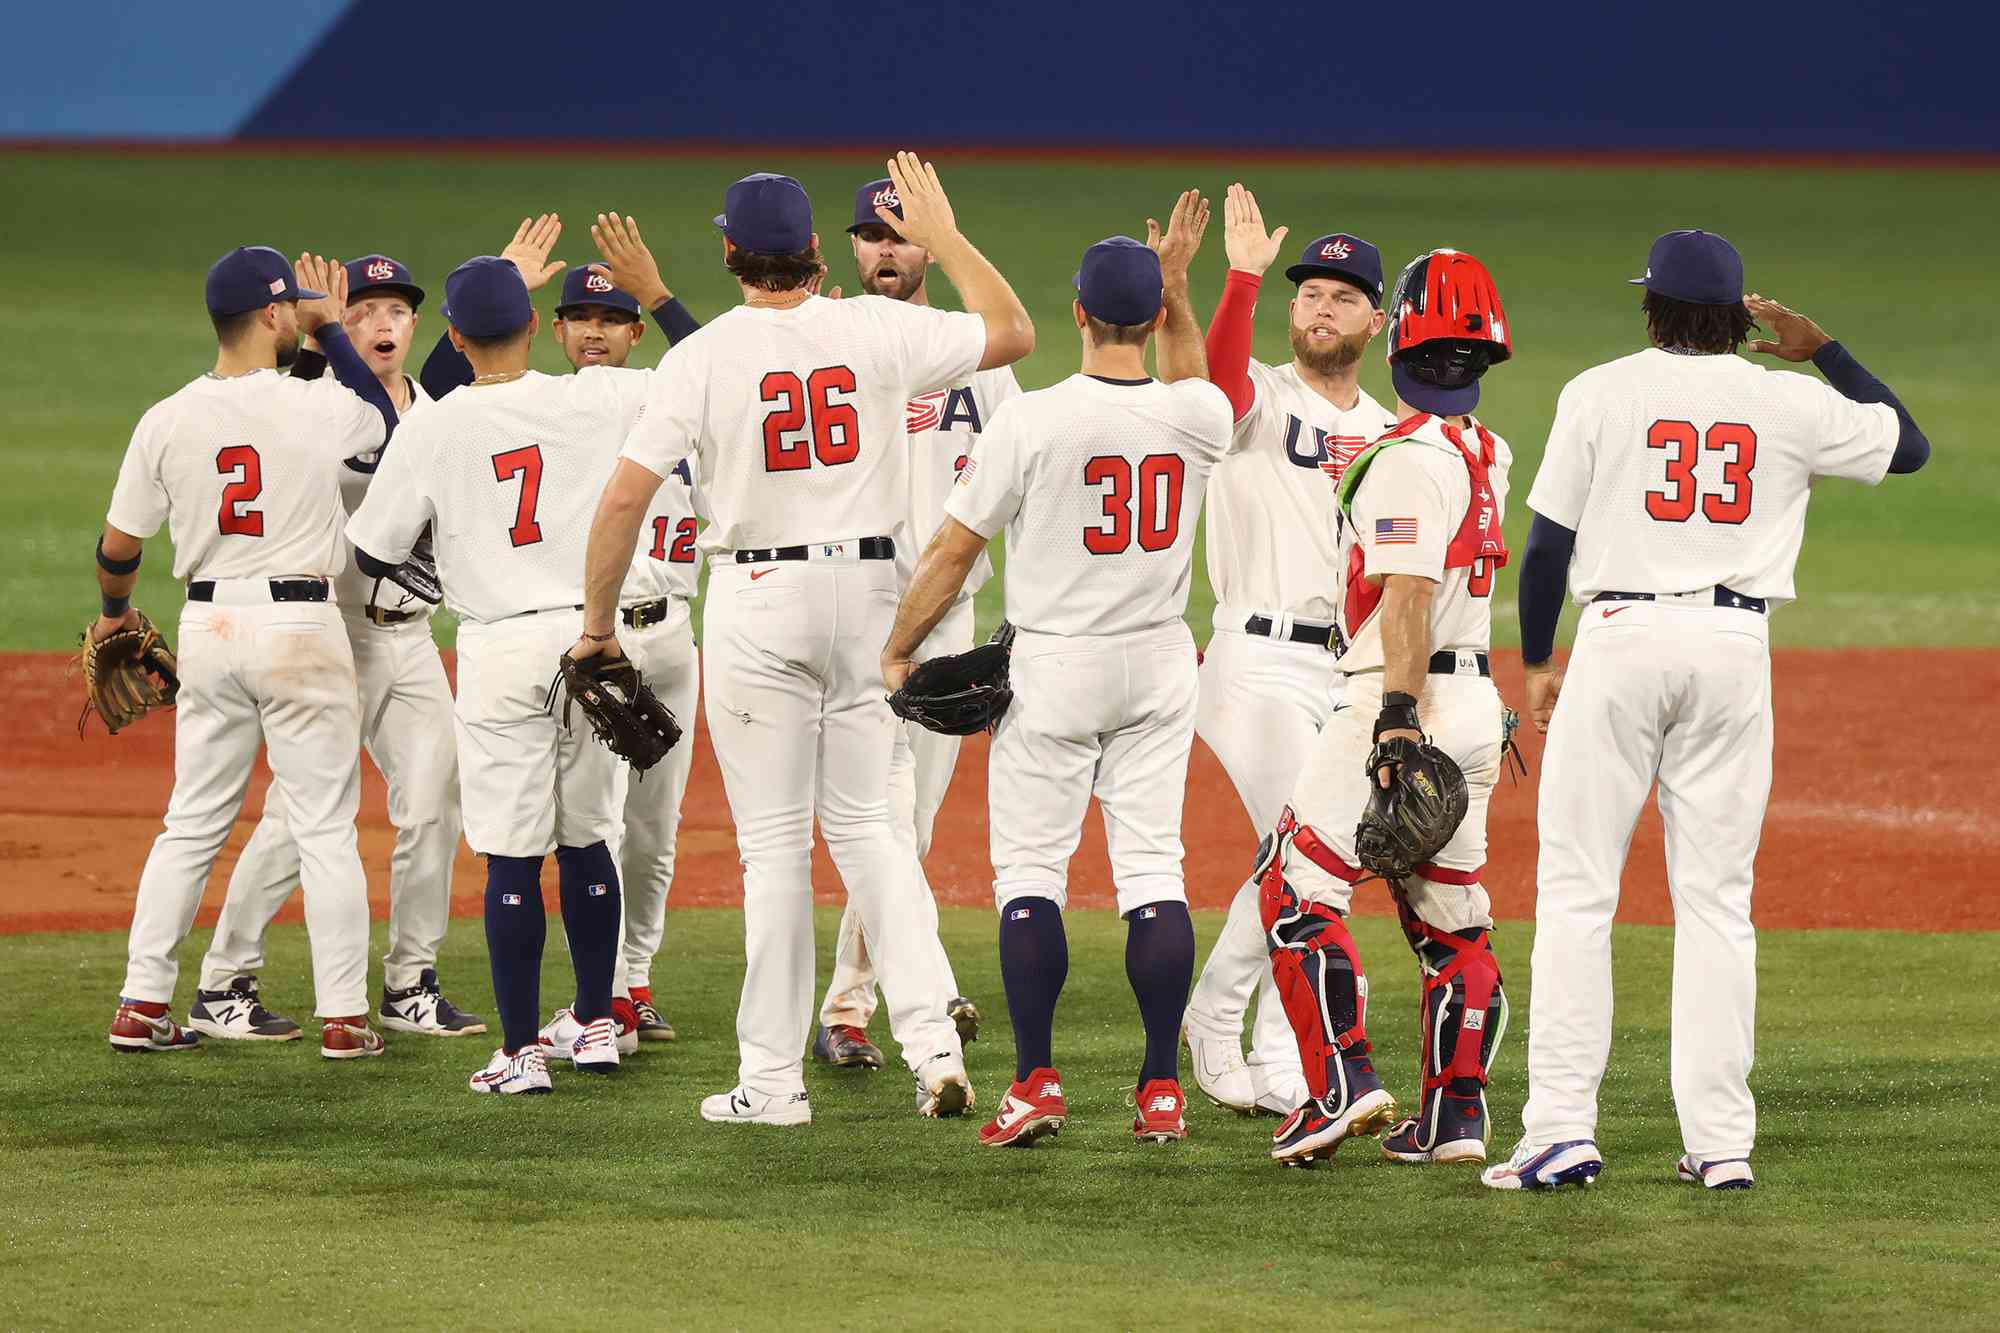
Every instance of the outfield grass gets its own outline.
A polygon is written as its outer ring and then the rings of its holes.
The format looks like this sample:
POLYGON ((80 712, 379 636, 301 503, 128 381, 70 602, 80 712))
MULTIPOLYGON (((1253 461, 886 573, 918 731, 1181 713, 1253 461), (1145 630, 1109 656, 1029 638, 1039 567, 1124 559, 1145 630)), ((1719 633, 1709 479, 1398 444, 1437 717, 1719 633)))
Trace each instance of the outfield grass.
MULTIPOLYGON (((1263 1159, 1269 1126, 1197 1105, 1185 1145, 1141 1148, 1126 1133, 1139 1025, 1121 967, 1122 932, 1107 912, 1072 917, 1072 974, 1058 1018, 1058 1052, 1075 1116, 1058 1140, 1030 1152, 977 1149, 972 1122, 925 1123, 912 1113, 906 1074, 809 1073, 816 1122, 799 1131, 703 1125, 696 1101, 733 1083, 741 922, 734 911, 674 914, 656 987, 683 1039, 634 1058, 612 1081, 558 1074, 554 1097, 477 1099, 463 1085, 490 1046, 397 1036, 383 1060, 333 1066, 311 1047, 220 1046, 173 1057, 119 1058, 102 1040, 122 973, 122 938, 107 934, 0 937, 0 1008, 18 1022, 0 1070, 0 1326, 385 1327, 560 1324, 603 1327, 1201 1327, 1320 1323, 1346 1328, 1845 1328, 1990 1324, 2000 1281, 1991 1259, 1993 1167, 1977 1127, 1996 1109, 2000 1000, 1990 987, 1936 985, 1994 938, 1786 931, 1763 938, 1758 1191, 1710 1196, 1671 1180, 1679 1143, 1666 1090, 1668 932, 1618 931, 1618 1028, 1600 1138, 1610 1165, 1594 1192, 1542 1198, 1492 1195, 1466 1170, 1393 1167, 1355 1143, 1331 1167, 1287 1173, 1263 1159)), ((1012 1071, 989 912, 947 908, 943 928, 963 983, 990 1015, 968 1061, 983 1104, 992 1105, 1012 1071)), ((1355 924, 1375 977, 1374 1037, 1394 1088, 1409 1092, 1415 984, 1393 922, 1369 917, 1355 924)), ((1522 1094, 1529 930, 1506 927, 1497 944, 1514 983, 1515 1019, 1491 1088, 1502 1152, 1512 1140, 1522 1094)), ((301 1020, 310 1007, 302 929, 274 930, 266 995, 301 1020)), ((479 923, 457 922, 445 953, 450 992, 492 1017, 479 923)), ((567 966, 557 949, 543 993, 560 1002, 567 966)), ((1222 918, 1196 915, 1204 951, 1222 918)), ((182 951, 190 971, 207 939, 202 931, 182 951)), ((830 950, 835 916, 821 913, 820 943, 830 950)))
MULTIPOLYGON (((1990 375, 1983 340, 1966 334, 1967 273, 1983 271, 1994 173, 1971 171, 1562 167, 1024 163, 957 158, 941 164, 965 228, 1013 280, 1037 319, 1041 344, 1019 375, 1028 388, 1054 383, 1076 367, 1069 280, 1083 246, 1110 232, 1138 233, 1187 183, 1217 196, 1238 175, 1257 190, 1268 221, 1292 225, 1292 244, 1337 226, 1376 240, 1392 267, 1422 249, 1448 243, 1476 252, 1494 268, 1512 319, 1517 357, 1492 375, 1481 414, 1516 445, 1515 497, 1507 531, 1517 549, 1526 527, 1523 503, 1560 384, 1579 370, 1642 345, 1636 293, 1621 282, 1641 269, 1651 236, 1670 227, 1700 224, 1729 234, 1747 254, 1751 285, 1812 314, 1900 392, 1937 445, 1936 461, 1919 478, 1893 479, 1878 492, 1834 481, 1817 496, 1799 580, 1803 601, 1773 625, 1780 645, 2000 645, 2000 557, 1986 512, 2000 484, 2000 459, 1985 444, 1990 375)), ((835 277, 853 290, 852 264, 840 240, 855 185, 881 172, 879 159, 715 159, 125 156, 35 154, 0 157, 10 225, 0 243, 0 394, 15 482, 0 495, 0 650, 65 647, 92 606, 89 555, 123 448, 141 411, 207 366, 213 351, 199 296, 205 266, 229 245, 256 241, 347 256, 378 248, 404 258, 432 291, 418 336, 420 354, 436 331, 443 274, 468 254, 499 249, 522 213, 555 208, 571 222, 560 254, 577 263, 593 257, 584 223, 600 208, 637 213, 675 288, 698 315, 735 302, 709 222, 727 182, 755 166, 793 169, 814 194, 835 277)), ((163 541, 144 566, 138 600, 166 619, 180 604, 163 541)), ((1285 359, 1282 260, 1259 315, 1258 356, 1285 359)), ((1225 268, 1218 223, 1197 265, 1197 305, 1211 311, 1225 268)), ((1190 620, 1205 639, 1211 598, 1199 560, 1190 620)), ((1386 369, 1371 355, 1363 383, 1386 398, 1386 369)), ((552 341, 542 341, 537 365, 565 368, 552 341)), ((982 599, 983 620, 998 619, 998 584, 982 599)), ((1499 638, 1513 640, 1512 614, 1495 615, 1499 638)))

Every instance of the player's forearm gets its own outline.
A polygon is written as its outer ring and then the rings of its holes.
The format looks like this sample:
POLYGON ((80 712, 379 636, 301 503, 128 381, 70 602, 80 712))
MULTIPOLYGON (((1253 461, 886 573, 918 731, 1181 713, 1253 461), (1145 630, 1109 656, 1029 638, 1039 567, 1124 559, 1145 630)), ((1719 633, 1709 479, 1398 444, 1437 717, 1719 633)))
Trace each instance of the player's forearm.
POLYGON ((947 614, 961 592, 972 567, 986 542, 954 518, 947 517, 922 554, 908 588, 901 598, 884 655, 897 660, 909 660, 947 614))
POLYGON ((1189 379, 1207 379, 1209 373, 1201 330, 1195 316, 1184 274, 1179 280, 1167 283, 1163 288, 1163 300, 1166 317, 1158 338, 1158 378, 1167 384, 1189 379))
POLYGON ((1920 469, 1930 457, 1930 444, 1905 407, 1887 385, 1872 374, 1838 340, 1830 340, 1814 352, 1812 360, 1833 387, 1851 401, 1887 404, 1897 414, 1900 428, 1898 440, 1888 470, 1892 473, 1911 473, 1920 469))
POLYGON ((476 377, 470 362, 452 343, 448 329, 439 338, 420 371, 419 382, 427 394, 434 399, 441 398, 458 388, 470 385, 476 377))
POLYGON ((1226 276, 1224 291, 1207 334, 1205 350, 1209 377, 1229 398, 1235 419, 1240 421, 1254 405, 1255 391, 1248 370, 1253 341, 1253 319, 1257 295, 1261 285, 1261 276, 1232 268, 1226 276))
POLYGON ((1437 584, 1421 576, 1392 574, 1385 577, 1381 614, 1384 655, 1383 688, 1385 694, 1400 692, 1421 698, 1427 678, 1432 650, 1431 607, 1437 584))
POLYGON ((593 520, 586 551, 583 626, 585 634, 600 636, 614 632, 618 602, 648 503, 662 480, 643 466, 621 458, 605 489, 593 520))
POLYGON ((1540 666, 1552 657, 1568 571, 1575 544, 1576 532, 1536 513, 1525 548, 1518 578, 1518 611, 1523 661, 1529 666, 1540 666))
POLYGON ((337 381, 375 408, 384 420, 384 442, 394 433, 398 418, 397 411, 387 389, 355 350, 340 324, 329 322, 313 332, 337 381))
POLYGON ((701 328, 701 322, 690 313, 677 297, 669 292, 649 307, 649 314, 667 339, 669 347, 701 328))
POLYGON ((107 524, 98 544, 95 565, 105 617, 116 619, 128 609, 131 595, 136 585, 143 544, 135 537, 107 524))
POLYGON ((963 235, 955 233, 932 250, 933 256, 959 293, 967 312, 980 316, 986 327, 986 348, 979 369, 990 369, 1018 362, 1034 350, 1035 332, 1030 316, 1006 279, 963 235))

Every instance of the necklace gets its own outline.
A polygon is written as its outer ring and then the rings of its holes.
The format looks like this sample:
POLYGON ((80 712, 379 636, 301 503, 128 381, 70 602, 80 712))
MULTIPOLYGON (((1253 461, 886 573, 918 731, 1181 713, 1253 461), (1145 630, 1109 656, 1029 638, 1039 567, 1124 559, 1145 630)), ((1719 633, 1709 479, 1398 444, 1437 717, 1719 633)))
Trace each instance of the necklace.
POLYGON ((520 379, 527 373, 526 369, 476 376, 471 383, 475 386, 495 385, 520 379))

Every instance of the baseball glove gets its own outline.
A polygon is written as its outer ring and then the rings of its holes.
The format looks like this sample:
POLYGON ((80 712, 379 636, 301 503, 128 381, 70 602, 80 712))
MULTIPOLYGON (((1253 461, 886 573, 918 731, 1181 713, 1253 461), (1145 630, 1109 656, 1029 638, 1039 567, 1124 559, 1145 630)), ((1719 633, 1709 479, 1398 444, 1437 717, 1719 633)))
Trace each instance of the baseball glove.
POLYGON ((1367 762, 1371 794, 1355 834, 1356 856, 1362 866, 1394 884, 1434 857, 1448 843, 1469 810, 1469 793, 1463 773, 1454 760, 1434 746, 1399 737, 1377 742, 1367 762), (1384 788, 1375 775, 1386 766, 1393 770, 1389 787, 1384 788))
POLYGON ((1004 622, 989 642, 962 653, 935 658, 917 665, 903 684, 888 700, 894 714, 940 734, 964 736, 995 727, 1014 697, 1009 684, 1009 665, 1015 628, 1004 622))
POLYGON ((442 599, 442 590, 436 568, 432 541, 428 531, 415 544, 408 559, 389 574, 389 579, 420 600, 431 605, 437 605, 442 599))
POLYGON ((137 625, 121 628, 93 643, 88 627, 83 631, 80 664, 86 687, 86 700, 77 726, 81 737, 93 712, 102 717, 111 735, 143 718, 151 709, 173 707, 179 686, 177 659, 155 626, 143 613, 137 613, 137 625))
POLYGON ((598 656, 579 661, 564 653, 559 662, 560 677, 566 693, 565 722, 570 703, 582 708, 598 740, 641 774, 658 762, 681 740, 683 732, 675 718, 646 685, 630 658, 598 656))

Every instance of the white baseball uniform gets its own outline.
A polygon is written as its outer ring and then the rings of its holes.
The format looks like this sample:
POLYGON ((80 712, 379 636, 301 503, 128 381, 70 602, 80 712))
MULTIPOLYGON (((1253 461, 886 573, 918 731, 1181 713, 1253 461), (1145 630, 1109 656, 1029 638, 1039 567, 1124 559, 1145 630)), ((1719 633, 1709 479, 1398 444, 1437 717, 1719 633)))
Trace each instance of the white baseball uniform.
POLYGON ((1683 356, 1652 348, 1583 372, 1565 387, 1529 503, 1536 512, 1577 532, 1568 589, 1584 609, 1544 752, 1538 810, 1541 835, 1524 1137, 1537 1144, 1595 1137, 1596 1098, 1611 1040, 1611 927, 1631 833, 1649 791, 1657 781, 1675 923, 1671 1081, 1686 1151, 1702 1159, 1748 1156, 1755 1139, 1755 1106, 1747 1081, 1754 1050, 1755 938, 1750 915, 1754 860, 1769 792, 1773 735, 1766 609, 1790 600, 1812 485, 1827 476, 1879 483, 1895 449, 1899 420, 1887 405, 1853 403, 1811 376, 1767 370, 1733 355, 1683 356), (1592 600, 1605 593, 1651 594, 1655 600, 1592 600))
POLYGON ((989 763, 990 833, 996 907, 1029 895, 1067 903, 1067 869, 1093 794, 1103 810, 1119 913, 1162 901, 1185 902, 1181 823, 1197 696, 1195 650, 1185 620, 1195 531, 1209 474, 1230 446, 1232 413, 1223 391, 1204 380, 1113 382, 1078 373, 1048 389, 1024 394, 996 415, 946 505, 946 512, 983 538, 1007 529, 1006 617, 1017 629, 1010 670, 1014 699, 995 732, 989 763))
MULTIPOLYGON (((1197 733, 1221 761, 1252 821, 1253 840, 1274 828, 1317 734, 1339 699, 1341 677, 1326 639, 1332 631, 1343 571, 1338 559, 1337 481, 1356 454, 1395 425, 1394 416, 1362 390, 1351 408, 1341 409, 1302 380, 1295 362, 1274 368, 1252 360, 1247 367, 1254 401, 1235 427, 1236 450, 1216 467, 1208 492, 1207 570, 1217 599, 1213 634, 1201 665, 1197 733)), ((1298 1046, 1275 989, 1256 885, 1240 887, 1188 1002, 1185 1024, 1197 1036, 1239 1043, 1251 994, 1259 995, 1251 1062, 1283 1069, 1299 1068, 1298 1046)))
POLYGON ((468 386, 433 404, 399 431, 347 533, 357 547, 379 560, 401 563, 428 522, 446 602, 460 617, 455 728, 467 843, 478 853, 536 858, 560 846, 583 847, 615 837, 619 821, 613 786, 619 762, 580 719, 572 723, 561 691, 552 684, 558 659, 580 635, 584 556, 593 514, 626 433, 641 411, 652 371, 594 367, 559 377, 532 371, 511 382, 468 386))
POLYGON ((1429 608, 1434 652, 1453 656, 1453 671, 1427 674, 1418 707, 1424 732, 1462 768, 1469 791, 1469 810, 1447 846, 1402 887, 1415 916, 1445 932, 1491 926, 1490 902, 1479 877, 1486 860, 1486 813, 1501 761, 1504 710, 1493 682, 1479 667, 1490 646, 1491 592, 1497 567, 1494 558, 1474 555, 1455 565, 1455 552, 1479 550, 1482 533, 1498 543, 1512 453, 1506 443, 1475 421, 1463 429, 1428 414, 1406 419, 1356 462, 1349 509, 1340 523, 1344 576, 1339 617, 1348 646, 1337 661, 1346 678, 1341 699, 1300 771, 1290 803, 1299 823, 1310 825, 1344 867, 1341 874, 1288 851, 1284 877, 1300 897, 1323 902, 1346 915, 1359 870, 1353 837, 1373 781, 1365 769, 1382 700, 1381 580, 1390 575, 1416 575, 1438 583, 1429 608), (1468 460, 1486 473, 1481 484, 1468 460))
POLYGON ((179 630, 174 792, 138 887, 123 996, 138 1001, 170 1002, 177 977, 176 949, 192 925, 209 871, 234 825, 262 742, 268 749, 274 786, 297 846, 314 967, 316 1015, 341 1018, 366 1013, 368 914, 365 880, 356 844, 360 713, 353 657, 329 583, 345 563, 339 476, 343 461, 382 447, 385 431, 381 414, 331 377, 309 382, 262 370, 226 379, 206 374, 147 411, 128 446, 107 517, 113 527, 143 539, 169 524, 177 576, 191 583, 179 630), (301 592, 322 600, 289 600, 301 592))
MULTIPOLYGON (((453 862, 460 835, 456 756, 450 728, 452 693, 430 626, 430 607, 393 582, 363 574, 350 554, 334 588, 354 660, 360 698, 362 743, 387 782, 389 815, 397 834, 390 865, 389 951, 384 957, 384 986, 395 990, 416 986, 424 969, 434 967, 448 926, 453 862)), ((235 975, 257 972, 263 963, 265 930, 299 881, 300 857, 287 823, 281 794, 275 787, 267 798, 264 814, 236 863, 201 975, 204 989, 223 989, 235 975)), ((380 460, 365 456, 342 465, 339 489, 346 514, 356 512, 380 460)), ((412 396, 405 421, 431 399, 413 379, 406 377, 412 396)))
POLYGON ((738 306, 676 344, 659 366, 644 417, 625 446, 625 456, 663 478, 690 455, 712 519, 702 540, 713 561, 705 612, 706 707, 745 866, 746 971, 738 1018, 742 1086, 771 1097, 799 1094, 814 984, 810 856, 815 816, 877 957, 894 1032, 912 1069, 936 1055, 960 1056, 910 855, 895 832, 886 793, 896 723, 886 704, 878 658, 893 621, 899 586, 886 541, 907 518, 910 500, 905 408, 913 393, 970 376, 985 350, 984 323, 978 317, 866 296, 837 302, 811 296, 792 308, 738 306))
MULTIPOLYGON (((906 589, 922 551, 945 519, 945 501, 976 446, 979 436, 1000 405, 1022 392, 1011 366, 980 371, 959 384, 922 393, 908 401, 905 421, 911 456, 910 512, 896 533, 898 586, 906 589)), ((889 788, 891 810, 899 835, 908 834, 908 847, 916 863, 919 885, 935 912, 935 900, 922 863, 929 853, 935 819, 953 776, 961 738, 937 733, 913 723, 898 721, 889 788)), ((850 905, 842 914, 830 983, 820 1011, 822 1024, 867 1027, 876 1009, 876 977, 857 914, 850 905)), ((913 655, 918 662, 969 650, 975 634, 974 598, 993 573, 990 557, 982 550, 950 612, 913 655)), ((938 960, 947 998, 960 992, 941 943, 938 960)))

